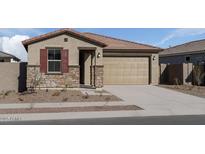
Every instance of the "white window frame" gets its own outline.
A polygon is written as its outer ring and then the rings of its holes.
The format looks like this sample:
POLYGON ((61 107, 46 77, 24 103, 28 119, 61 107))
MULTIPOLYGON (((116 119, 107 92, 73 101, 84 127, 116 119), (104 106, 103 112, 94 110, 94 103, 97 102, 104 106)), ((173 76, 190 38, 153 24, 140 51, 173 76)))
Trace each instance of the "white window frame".
POLYGON ((59 48, 48 48, 47 51, 47 69, 48 71, 47 72, 51 74, 57 74, 62 73, 61 65, 62 61, 62 56, 60 60, 53 60, 49 60, 49 50, 60 50, 60 56, 61 54, 61 50, 63 49, 59 48), (49 71, 49 63, 50 61, 53 62, 60 62, 60 71, 49 71))

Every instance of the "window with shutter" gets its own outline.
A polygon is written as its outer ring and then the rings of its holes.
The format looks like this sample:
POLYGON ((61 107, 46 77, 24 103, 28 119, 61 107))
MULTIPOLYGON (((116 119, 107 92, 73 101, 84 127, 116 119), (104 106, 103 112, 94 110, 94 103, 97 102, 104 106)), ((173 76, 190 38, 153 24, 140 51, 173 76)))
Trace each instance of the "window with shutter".
POLYGON ((69 58, 68 53, 69 53, 67 49, 65 49, 61 51, 62 59, 62 66, 61 64, 62 68, 62 72, 64 73, 68 73, 69 69, 68 71, 68 60, 69 58))
POLYGON ((62 63, 61 56, 61 49, 55 48, 51 48, 49 49, 48 50, 48 73, 61 73, 61 61, 62 63))
POLYGON ((43 73, 68 73, 68 50, 66 49, 63 50, 59 48, 51 48, 47 49, 41 49, 40 52, 40 72, 43 73))
POLYGON ((47 50, 45 49, 40 49, 40 72, 43 73, 47 73, 47 50))

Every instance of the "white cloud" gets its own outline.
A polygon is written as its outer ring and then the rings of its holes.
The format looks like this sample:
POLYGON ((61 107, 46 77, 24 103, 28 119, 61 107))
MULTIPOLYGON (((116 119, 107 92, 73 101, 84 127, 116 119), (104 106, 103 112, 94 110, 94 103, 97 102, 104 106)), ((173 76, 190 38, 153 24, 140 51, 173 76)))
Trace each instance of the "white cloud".
POLYGON ((203 28, 180 28, 182 29, 177 29, 175 30, 171 33, 163 38, 158 44, 158 45, 162 45, 166 42, 172 39, 185 37, 188 36, 193 36, 198 35, 205 34, 205 29, 203 28))
POLYGON ((15 35, 11 37, 3 36, 5 37, 0 37, 0 50, 3 50, 1 51, 9 53, 13 55, 14 55, 19 58, 23 61, 27 61, 27 53, 21 42, 24 40, 29 38, 29 36, 25 35, 15 35))
POLYGON ((43 33, 43 30, 42 29, 32 28, 0 28, 0 35, 5 36, 21 35, 39 35, 43 33))

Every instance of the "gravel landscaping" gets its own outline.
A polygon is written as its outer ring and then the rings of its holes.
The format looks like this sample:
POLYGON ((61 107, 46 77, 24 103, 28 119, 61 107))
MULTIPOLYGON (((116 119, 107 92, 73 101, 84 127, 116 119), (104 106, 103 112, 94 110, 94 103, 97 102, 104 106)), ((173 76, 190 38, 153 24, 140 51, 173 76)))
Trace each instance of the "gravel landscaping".
POLYGON ((99 92, 94 95, 84 94, 81 91, 77 90, 48 90, 50 91, 42 90, 38 90, 38 91, 30 93, 31 92, 17 93, 11 91, 3 92, 0 93, 0 103, 33 103, 52 102, 102 102, 117 101, 121 101, 121 99, 111 94, 107 95, 103 95, 103 91, 102 93, 99 92))
POLYGON ((70 112, 83 112, 100 111, 119 111, 126 110, 124 111, 133 110, 142 110, 141 108, 134 105, 125 105, 121 106, 96 106, 78 107, 73 107, 55 108, 41 108, 23 109, 0 109, 0 114, 10 114, 27 113, 49 113, 70 112))
POLYGON ((170 89, 180 92, 187 94, 188 94, 200 97, 205 98, 205 86, 200 86, 184 85, 158 85, 161 87, 170 89))

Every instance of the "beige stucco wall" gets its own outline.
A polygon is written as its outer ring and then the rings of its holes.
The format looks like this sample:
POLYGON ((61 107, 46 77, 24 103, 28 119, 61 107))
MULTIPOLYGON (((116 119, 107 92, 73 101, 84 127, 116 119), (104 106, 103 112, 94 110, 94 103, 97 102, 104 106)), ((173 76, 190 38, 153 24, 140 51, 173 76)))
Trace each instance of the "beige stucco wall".
POLYGON ((18 85, 19 81, 18 83, 19 71, 20 73, 19 68, 20 70, 19 65, 19 63, 15 63, 3 62, 5 63, 0 63, 0 92, 5 91, 3 92, 10 90, 18 91, 18 85))
POLYGON ((150 69, 151 75, 151 82, 150 80, 151 83, 149 84, 156 85, 159 83, 159 55, 157 54, 152 54, 151 57, 150 62, 151 60, 150 64, 151 70, 150 69))
MULTIPOLYGON (((69 65, 79 65, 79 51, 78 47, 96 47, 96 56, 98 52, 102 54, 102 48, 92 44, 78 39, 65 34, 59 36, 45 40, 32 44, 28 46, 28 65, 40 65, 40 49, 43 49, 47 47, 62 47, 69 50, 69 65), (68 38, 68 42, 64 42, 64 38, 68 38)), ((101 58, 97 58, 96 61, 96 65, 102 65, 102 55, 101 58)))

